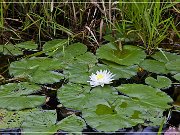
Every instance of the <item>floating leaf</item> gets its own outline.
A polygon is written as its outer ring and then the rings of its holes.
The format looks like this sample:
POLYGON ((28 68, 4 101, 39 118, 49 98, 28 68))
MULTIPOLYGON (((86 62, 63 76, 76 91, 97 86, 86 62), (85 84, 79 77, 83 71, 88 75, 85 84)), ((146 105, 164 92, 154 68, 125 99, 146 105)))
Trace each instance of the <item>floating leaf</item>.
POLYGON ((173 101, 167 94, 157 89, 152 88, 152 87, 140 84, 125 84, 122 86, 117 87, 118 90, 123 93, 131 97, 133 99, 138 101, 136 102, 142 104, 140 105, 145 105, 147 109, 150 108, 154 108, 166 109, 170 107, 167 103, 169 103, 173 101))
POLYGON ((10 65, 9 72, 16 77, 21 77, 29 79, 32 82, 43 84, 48 83, 52 83, 57 82, 62 79, 63 79, 63 75, 60 73, 54 72, 53 70, 61 69, 63 67, 57 59, 53 59, 40 57, 32 57, 34 58, 27 59, 23 59, 19 61, 13 62, 10 65))
MULTIPOLYGON (((111 87, 106 86, 104 87, 97 87, 91 90, 91 92, 89 96, 89 101, 86 105, 86 109, 85 107, 82 111, 82 115, 87 123, 89 125, 99 131, 109 132, 113 132, 118 130, 119 129, 127 127, 131 127, 134 126, 139 123, 143 123, 143 120, 139 119, 131 119, 129 116, 131 116, 134 111, 135 110, 129 109, 126 111, 122 111, 124 110, 120 109, 120 105, 123 103, 123 99, 127 97, 122 96, 122 98, 118 96, 117 92, 111 87), (131 112, 128 111, 131 110, 131 112), (125 114, 128 114, 128 116, 127 115, 125 114)), ((125 108, 127 107, 126 105, 121 108, 125 108)), ((134 108, 136 107, 138 106, 134 106, 134 108)))
POLYGON ((68 39, 57 39, 50 41, 46 42, 43 46, 43 52, 44 50, 46 54, 52 56, 57 56, 61 55, 62 52, 64 47, 67 46, 68 42, 68 39))
POLYGON ((8 45, 0 45, 0 52, 4 54, 5 55, 23 55, 23 51, 20 51, 22 50, 15 45, 11 44, 6 44, 8 45))
POLYGON ((74 115, 71 115, 67 117, 60 121, 57 125, 59 125, 60 129, 64 131, 73 132, 81 132, 83 129, 84 127, 85 129, 86 125, 83 119, 73 114, 74 115))
POLYGON ((171 61, 169 62, 165 65, 168 70, 175 71, 180 71, 180 59, 176 59, 178 60, 171 61))
POLYGON ((22 83, 16 84, 17 83, 13 83, 11 84, 1 85, 0 90, 0 108, 5 108, 11 110, 19 110, 29 108, 33 108, 42 105, 45 101, 45 96, 29 95, 30 94, 36 92, 34 91, 39 91, 39 87, 35 85, 26 83, 22 83))
POLYGON ((71 63, 73 64, 69 64, 65 69, 64 73, 67 79, 68 77, 69 81, 70 82, 84 84, 88 84, 87 82, 89 79, 88 65, 83 63, 71 63))
POLYGON ((111 64, 110 69, 114 74, 116 74, 114 78, 116 79, 117 77, 117 79, 122 78, 126 78, 127 79, 131 78, 131 77, 136 75, 138 70, 138 66, 137 65, 129 66, 117 66, 113 65, 113 67, 111 64))
POLYGON ((9 111, 1 109, 0 110, 0 119, 1 117, 0 124, 0 129, 15 128, 17 128, 21 126, 22 122, 24 119, 21 118, 23 117, 20 117, 19 113, 14 111, 9 111))
POLYGON ((5 85, 1 85, 0 88, 0 89, 2 92, 8 90, 15 90, 11 92, 16 92, 16 96, 17 94, 22 95, 26 95, 35 93, 41 90, 41 87, 38 85, 31 83, 26 82, 23 82, 19 83, 9 83, 5 85))
POLYGON ((93 65, 98 62, 95 55, 89 52, 86 52, 86 53, 77 57, 76 58, 77 61, 75 62, 87 64, 90 66, 94 66, 93 65))
POLYGON ((138 70, 138 66, 137 65, 129 66, 123 66, 116 64, 107 64, 110 62, 106 63, 107 65, 102 64, 98 64, 90 69, 89 71, 90 73, 94 73, 98 70, 108 70, 114 74, 116 75, 113 77, 115 79, 124 78, 128 79, 131 78, 131 77, 136 75, 138 70))
POLYGON ((33 110, 16 111, 9 111, 2 109, 0 109, 0 119, 1 117, 0 124, 0 129, 5 129, 20 128, 22 124, 22 123, 26 117, 27 117, 29 113, 33 111, 33 110))
POLYGON ((176 80, 180 81, 180 73, 176 74, 173 76, 176 80))
POLYGON ((89 92, 90 91, 90 87, 88 86, 83 86, 79 84, 69 84, 65 85, 59 89, 57 95, 60 102, 66 107, 78 110, 82 110, 82 107, 83 109, 86 102, 87 102, 87 98, 86 96, 89 92))
POLYGON ((145 60, 141 63, 140 64, 141 67, 146 70, 154 73, 161 74, 167 74, 168 72, 168 71, 165 67, 165 63, 154 60, 151 60, 147 59, 145 60))
POLYGON ((158 61, 166 63, 170 61, 173 61, 177 59, 180 59, 180 56, 174 53, 167 52, 163 51, 162 52, 160 51, 158 52, 157 52, 151 56, 153 58, 157 60, 158 61))
POLYGON ((97 50, 97 55, 100 59, 105 60, 106 60, 117 63, 117 64, 129 66, 131 65, 138 64, 143 60, 146 56, 145 52, 141 49, 135 46, 129 45, 127 45, 123 46, 123 50, 121 51, 116 48, 112 43, 110 43, 101 47, 97 50))
POLYGON ((83 54, 87 51, 87 48, 84 44, 80 43, 76 43, 72 44, 66 47, 64 51, 64 55, 68 57, 73 58, 83 54))
POLYGON ((170 87, 172 83, 170 79, 164 76, 157 76, 157 80, 152 77, 147 77, 145 80, 146 84, 147 84, 153 87, 161 89, 165 89, 170 87))
POLYGON ((37 47, 37 43, 36 45, 34 41, 25 41, 27 42, 22 42, 18 44, 16 44, 16 46, 23 49, 32 50, 36 50, 38 46, 37 47))
POLYGON ((56 121, 57 121, 56 111, 38 111, 31 114, 26 118, 24 123, 22 124, 23 132, 28 132, 25 134, 32 134, 32 132, 38 132, 38 134, 43 134, 41 135, 48 134, 53 134, 57 132, 59 130, 63 130, 69 132, 81 132, 85 125, 85 123, 80 117, 73 115, 70 116, 57 123, 56 121))

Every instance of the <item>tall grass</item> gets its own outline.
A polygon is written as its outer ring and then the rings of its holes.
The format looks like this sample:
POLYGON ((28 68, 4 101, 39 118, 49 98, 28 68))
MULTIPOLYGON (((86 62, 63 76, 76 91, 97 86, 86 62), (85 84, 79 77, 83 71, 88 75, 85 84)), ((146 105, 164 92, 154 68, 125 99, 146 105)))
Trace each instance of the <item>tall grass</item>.
POLYGON ((132 32, 138 33, 137 34, 143 42, 144 46, 147 50, 147 51, 150 55, 152 53, 154 49, 157 49, 159 44, 167 37, 167 31, 172 21, 172 17, 171 16, 166 19, 163 20, 162 15, 163 17, 163 12, 164 12, 174 5, 176 4, 174 3, 167 2, 161 3, 163 1, 158 0, 154 1, 146 0, 141 1, 135 0, 131 0, 126 3, 122 3, 124 2, 123 0, 119 0, 119 8, 121 12, 124 19, 130 21, 130 25, 131 23, 134 27, 134 29, 132 32))

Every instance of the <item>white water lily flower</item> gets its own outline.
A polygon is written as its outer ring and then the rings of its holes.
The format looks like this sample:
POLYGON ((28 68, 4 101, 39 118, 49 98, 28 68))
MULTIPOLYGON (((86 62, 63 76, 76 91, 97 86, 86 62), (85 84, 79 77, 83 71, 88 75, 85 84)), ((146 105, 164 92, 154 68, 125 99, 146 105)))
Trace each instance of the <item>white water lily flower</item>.
POLYGON ((86 81, 89 82, 90 82, 91 87, 95 87, 100 85, 101 86, 102 86, 103 88, 104 84, 109 84, 113 82, 111 81, 115 79, 112 78, 116 75, 113 75, 110 71, 104 70, 105 71, 99 70, 101 71, 97 71, 96 74, 92 73, 90 77, 90 81, 86 81))

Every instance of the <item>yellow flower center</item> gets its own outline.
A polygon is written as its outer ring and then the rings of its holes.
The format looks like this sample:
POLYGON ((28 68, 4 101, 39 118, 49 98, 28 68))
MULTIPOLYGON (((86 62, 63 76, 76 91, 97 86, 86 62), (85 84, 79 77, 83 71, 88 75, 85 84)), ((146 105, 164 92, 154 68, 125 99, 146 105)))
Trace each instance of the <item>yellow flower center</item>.
POLYGON ((99 80, 105 77, 103 76, 105 75, 99 74, 95 77, 97 77, 97 80, 99 80))

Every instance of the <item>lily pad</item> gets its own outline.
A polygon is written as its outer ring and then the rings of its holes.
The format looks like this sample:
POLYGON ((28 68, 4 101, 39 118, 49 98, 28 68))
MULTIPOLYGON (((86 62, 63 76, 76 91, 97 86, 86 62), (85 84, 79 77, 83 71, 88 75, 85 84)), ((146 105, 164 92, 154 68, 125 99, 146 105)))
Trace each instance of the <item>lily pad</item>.
POLYGON ((178 55, 174 53, 167 52, 163 51, 162 52, 160 51, 158 52, 157 52, 151 56, 153 58, 161 62, 168 63, 166 62, 177 60, 175 59, 180 59, 180 55, 178 55))
POLYGON ((140 64, 141 67, 146 70, 154 73, 161 74, 167 74, 168 72, 168 71, 165 67, 165 63, 163 62, 161 62, 154 60, 147 59, 145 60, 141 63, 140 64))
POLYGON ((13 62, 10 65, 9 70, 10 74, 15 76, 16 77, 20 77, 28 79, 32 82, 37 83, 44 84, 48 83, 52 83, 57 82, 64 78, 62 74, 57 72, 54 72, 54 70, 57 70, 62 68, 62 66, 58 60, 57 59, 53 59, 40 57, 32 57, 34 58, 27 59, 23 59, 19 61, 13 62))
MULTIPOLYGON (((87 123, 89 125, 99 131, 109 132, 113 132, 118 130, 119 129, 127 127, 131 127, 136 125, 139 123, 143 123, 144 121, 140 119, 131 119, 129 116, 131 116, 134 111, 132 108, 126 111, 121 110, 124 108, 125 110, 127 106, 126 105, 124 106, 120 109, 120 105, 122 104, 124 100, 122 99, 126 98, 128 102, 128 98, 124 97, 125 96, 119 97, 118 94, 113 87, 106 86, 104 87, 97 87, 91 90, 91 92, 89 96, 89 101, 86 105, 86 109, 85 107, 82 111, 82 115, 87 123), (127 115, 125 114, 128 114, 128 117, 127 115)), ((134 110, 136 106, 137 107, 136 105, 134 108, 134 110)))
POLYGON ((45 101, 45 96, 33 95, 28 95, 34 93, 35 91, 39 91, 39 87, 35 85, 26 83, 22 83, 16 84, 17 83, 13 83, 11 84, 1 85, 0 90, 0 108, 4 108, 10 110, 19 110, 29 108, 33 108, 42 105, 45 101))
POLYGON ((77 110, 81 110, 83 109, 85 104, 86 104, 88 98, 86 96, 90 91, 90 86, 85 86, 78 84, 66 84, 68 85, 64 85, 63 87, 58 90, 57 95, 60 102, 66 107, 71 108, 77 110))
POLYGON ((16 128, 19 128, 21 125, 24 119, 24 116, 23 118, 21 114, 20 116, 20 112, 14 111, 9 111, 2 109, 0 109, 0 119, 1 117, 0 124, 0 129, 16 128))
POLYGON ((122 86, 117 87, 118 90, 123 93, 127 95, 133 99, 138 103, 139 103, 144 106, 145 105, 147 109, 153 108, 166 109, 170 107, 168 104, 169 103, 174 101, 167 95, 167 94, 163 92, 158 89, 155 89, 152 87, 140 84, 125 84, 122 86))
POLYGON ((168 70, 175 71, 180 71, 180 59, 176 59, 178 60, 171 61, 169 62, 165 65, 168 70))
POLYGON ((107 64, 108 65, 102 64, 98 64, 95 66, 90 68, 89 72, 92 73, 94 73, 98 70, 107 70, 114 74, 116 76, 112 77, 115 79, 124 78, 128 79, 131 78, 131 77, 136 75, 138 70, 138 66, 137 65, 129 66, 123 66, 116 64, 109 64, 109 62, 105 64, 107 64))
POLYGON ((57 132, 59 130, 63 130, 69 132, 80 132, 85 127, 85 123, 80 117, 73 115, 70 116, 57 123, 57 120, 56 111, 48 110, 50 111, 38 111, 33 113, 26 117, 26 118, 23 124, 22 123, 23 132, 26 132, 26 134, 32 134, 32 132, 35 132, 41 135, 49 134, 53 134, 57 132))
POLYGON ((172 83, 170 79, 164 76, 157 76, 157 80, 152 77, 147 77, 145 80, 146 84, 147 84, 153 87, 161 89, 165 89, 170 87, 172 83))
POLYGON ((65 76, 67 76, 65 77, 69 79, 69 82, 77 83, 82 84, 88 84, 87 82, 89 79, 88 64, 82 63, 72 63, 70 64, 65 68, 64 73, 65 76))
POLYGON ((16 44, 16 46, 23 49, 32 50, 36 50, 38 48, 37 44, 34 43, 36 42, 30 41, 25 41, 27 42, 22 42, 18 44, 16 44))
POLYGON ((15 45, 11 44, 6 44, 8 45, 0 45, 0 52, 4 54, 5 55, 15 55, 15 56, 19 55, 23 55, 23 51, 15 45))
POLYGON ((123 46, 123 50, 121 51, 116 48, 112 43, 110 43, 101 47, 97 50, 97 55, 100 59, 105 60, 106 60, 117 63, 117 64, 129 66, 131 65, 138 64, 142 61, 143 61, 146 56, 145 51, 135 46, 129 45, 125 45, 123 46))
POLYGON ((54 39, 54 40, 46 42, 43 46, 43 50, 47 55, 52 56, 57 56, 61 55, 62 51, 63 53, 63 49, 66 45, 67 47, 68 41, 68 39, 54 39))
POLYGON ((9 111, 4 109, 0 109, 0 119, 1 117, 0 124, 0 129, 7 129, 20 128, 25 119, 29 114, 30 113, 31 113, 36 110, 38 109, 31 109, 19 111, 9 111))
POLYGON ((173 76, 176 80, 180 81, 180 73, 176 74, 173 76))

